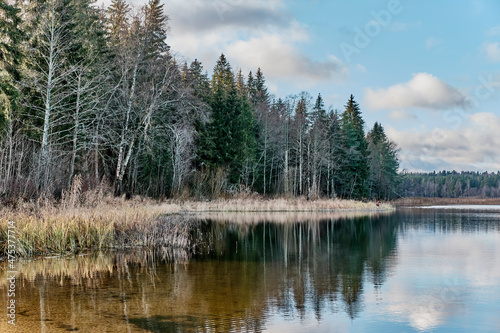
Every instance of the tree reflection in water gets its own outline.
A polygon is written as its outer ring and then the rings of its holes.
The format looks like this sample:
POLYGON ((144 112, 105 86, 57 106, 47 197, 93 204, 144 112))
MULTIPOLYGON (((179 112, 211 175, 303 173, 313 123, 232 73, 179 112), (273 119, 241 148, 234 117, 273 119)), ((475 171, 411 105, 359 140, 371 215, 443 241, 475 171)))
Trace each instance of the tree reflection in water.
MULTIPOLYGON (((376 288, 384 283, 388 270, 395 259, 396 243, 396 221, 394 215, 327 219, 302 217, 299 222, 274 223, 269 221, 255 221, 250 223, 204 220, 192 223, 191 244, 183 249, 160 248, 155 250, 82 256, 71 259, 45 259, 20 263, 20 306, 27 311, 27 316, 19 316, 19 328, 35 330, 126 331, 144 330, 152 332, 179 331, 260 331, 265 329, 268 318, 274 314, 293 320, 303 320, 312 314, 319 323, 326 312, 344 311, 352 318, 356 318, 363 307, 362 293, 364 284, 369 280, 376 288)), ((6 288, 2 285, 2 297, 6 299, 6 288)))

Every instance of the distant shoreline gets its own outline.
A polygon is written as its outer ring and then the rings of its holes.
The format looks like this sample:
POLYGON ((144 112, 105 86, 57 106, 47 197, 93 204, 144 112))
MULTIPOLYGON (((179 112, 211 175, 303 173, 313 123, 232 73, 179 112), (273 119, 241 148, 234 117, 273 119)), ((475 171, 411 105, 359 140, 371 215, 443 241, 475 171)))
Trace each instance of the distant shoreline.
POLYGON ((396 207, 413 206, 423 206, 446 205, 500 205, 500 198, 483 198, 479 197, 457 198, 438 198, 416 197, 410 197, 408 198, 402 198, 396 200, 390 203, 396 207))

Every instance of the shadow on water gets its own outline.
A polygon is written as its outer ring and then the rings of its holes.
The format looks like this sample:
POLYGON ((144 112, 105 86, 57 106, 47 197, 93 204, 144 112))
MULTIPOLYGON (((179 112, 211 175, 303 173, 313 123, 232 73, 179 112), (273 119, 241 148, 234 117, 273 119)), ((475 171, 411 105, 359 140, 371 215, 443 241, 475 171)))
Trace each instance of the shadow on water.
POLYGON ((129 322, 134 325, 143 330, 157 333, 170 332, 177 332, 196 331, 196 328, 199 327, 199 322, 196 317, 186 316, 174 316, 156 315, 151 317, 143 318, 135 318, 129 319, 129 322))
MULTIPOLYGON (((180 249, 164 247, 153 250, 88 255, 70 259, 60 258, 29 261, 19 264, 19 278, 23 286, 19 291, 20 309, 28 312, 24 328, 30 325, 35 331, 45 327, 85 331, 148 331, 152 332, 217 331, 263 331, 268 317, 276 313, 285 318, 303 320, 310 314, 320 323, 326 309, 332 313, 345 312, 353 320, 363 308, 362 293, 368 280, 376 289, 385 282, 391 266, 395 264, 398 222, 395 214, 381 214, 372 216, 343 218, 301 218, 300 222, 276 223, 272 221, 257 221, 246 223, 200 219, 190 222, 189 246, 180 249), (89 326, 83 329, 81 322, 89 326)), ((6 299, 7 287, 0 284, 2 297, 6 299)))

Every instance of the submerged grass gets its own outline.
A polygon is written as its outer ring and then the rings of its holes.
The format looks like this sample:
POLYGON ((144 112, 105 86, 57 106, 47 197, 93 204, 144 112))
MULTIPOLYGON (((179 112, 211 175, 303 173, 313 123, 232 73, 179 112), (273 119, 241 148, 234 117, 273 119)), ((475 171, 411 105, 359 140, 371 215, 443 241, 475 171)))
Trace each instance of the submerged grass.
POLYGON ((9 221, 15 222, 14 233, 16 244, 16 255, 20 257, 53 254, 72 254, 86 251, 118 248, 170 246, 180 248, 190 248, 190 220, 184 217, 184 213, 245 212, 334 212, 343 210, 362 212, 385 211, 394 209, 388 204, 381 204, 379 208, 372 202, 365 203, 347 200, 334 200, 274 199, 251 198, 219 200, 208 202, 184 201, 180 202, 174 201, 159 202, 148 199, 138 198, 127 201, 121 198, 104 197, 100 200, 87 203, 71 198, 56 204, 48 202, 19 202, 16 208, 4 207, 0 209, 0 255, 7 254, 9 221))

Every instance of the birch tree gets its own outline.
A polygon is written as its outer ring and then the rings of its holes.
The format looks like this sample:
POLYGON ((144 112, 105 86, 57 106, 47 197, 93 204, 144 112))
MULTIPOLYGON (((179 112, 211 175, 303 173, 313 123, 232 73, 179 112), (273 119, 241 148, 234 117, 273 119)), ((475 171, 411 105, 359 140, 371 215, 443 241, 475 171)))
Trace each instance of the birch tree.
POLYGON ((61 142, 63 116, 69 106, 67 85, 73 72, 69 66, 65 55, 69 48, 67 24, 62 18, 64 11, 57 10, 58 2, 54 0, 47 2, 45 6, 38 7, 38 26, 31 36, 30 45, 30 51, 28 59, 28 68, 24 85, 25 90, 32 93, 24 103, 30 111, 27 120, 40 141, 40 152, 38 172, 39 188, 41 192, 49 191, 55 178, 55 174, 50 168, 54 166, 57 155, 56 145, 61 142))

